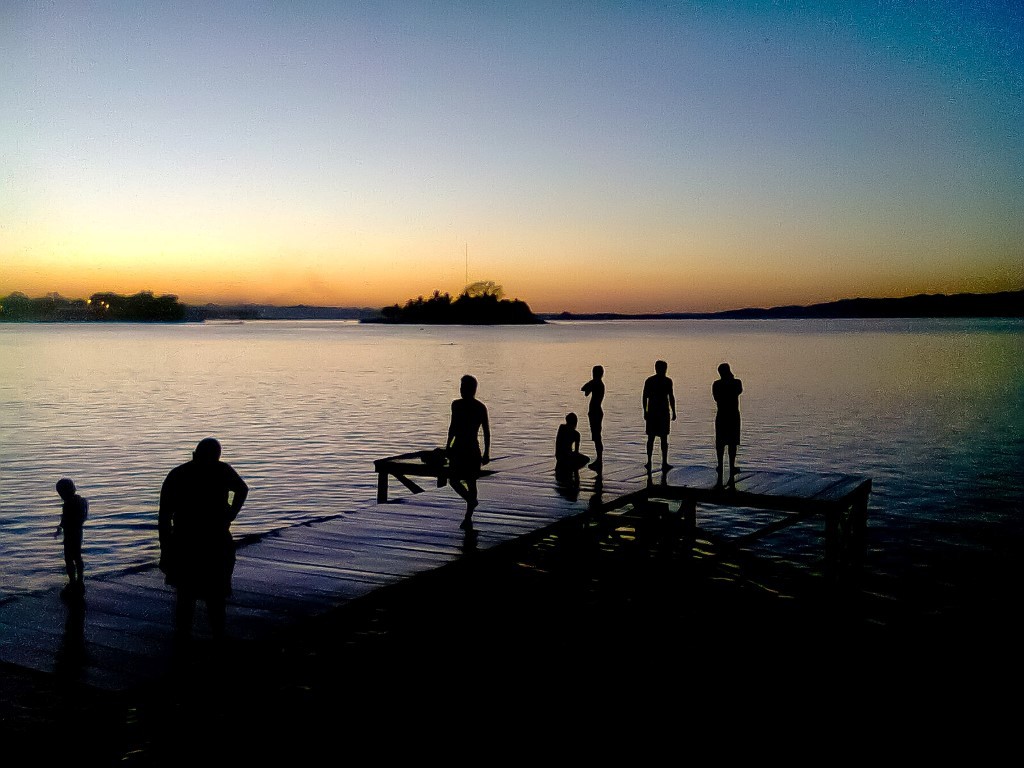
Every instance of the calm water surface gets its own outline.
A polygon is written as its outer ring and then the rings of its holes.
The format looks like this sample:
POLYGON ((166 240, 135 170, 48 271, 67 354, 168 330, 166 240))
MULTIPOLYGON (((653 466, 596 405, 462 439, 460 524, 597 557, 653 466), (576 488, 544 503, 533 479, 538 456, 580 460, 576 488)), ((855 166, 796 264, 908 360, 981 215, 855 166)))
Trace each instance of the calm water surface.
MULTIPOLYGON (((493 423, 493 455, 552 452, 554 432, 568 410, 584 415, 587 402, 579 390, 595 363, 606 366, 605 454, 643 463, 645 438, 640 408, 641 385, 658 358, 668 361, 680 411, 670 439, 672 463, 713 463, 713 402, 709 391, 719 363, 727 360, 744 383, 742 463, 754 467, 866 474, 873 478, 868 568, 887 578, 895 596, 901 578, 932 561, 955 559, 957 551, 978 556, 1020 540, 1024 409, 1024 324, 1018 321, 848 320, 840 321, 638 321, 555 323, 532 328, 395 327, 338 322, 262 322, 173 325, 0 325, 0 597, 63 582, 60 542, 52 537, 61 510, 53 485, 63 475, 74 479, 91 504, 85 551, 89 574, 105 573, 152 562, 158 557, 155 524, 160 485, 169 468, 187 460, 197 440, 210 434, 221 439, 225 455, 253 489, 233 531, 242 536, 332 515, 374 501, 373 459, 442 443, 461 374, 476 374, 493 423)), ((820 556, 820 541, 795 532, 771 539, 765 554, 794 562, 820 556)), ((736 523, 733 512, 708 525, 736 523)))

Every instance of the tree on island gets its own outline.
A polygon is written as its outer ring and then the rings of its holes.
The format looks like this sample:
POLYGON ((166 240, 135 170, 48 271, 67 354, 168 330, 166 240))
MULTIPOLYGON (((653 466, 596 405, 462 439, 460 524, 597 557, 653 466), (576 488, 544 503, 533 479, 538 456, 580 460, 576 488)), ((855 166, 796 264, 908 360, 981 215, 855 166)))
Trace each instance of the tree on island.
POLYGON ((427 300, 422 296, 407 301, 403 307, 398 304, 382 308, 381 317, 377 322, 414 324, 467 324, 488 325, 511 324, 539 324, 545 321, 534 314, 526 303, 518 299, 509 300, 502 298, 504 292, 501 286, 491 281, 478 281, 467 286, 459 296, 453 300, 450 294, 435 290, 427 300))
POLYGON ((150 291, 144 291, 129 296, 108 292, 95 293, 88 299, 68 299, 55 292, 33 299, 20 292, 14 292, 0 299, 0 322, 83 322, 87 321, 156 322, 180 322, 186 320, 186 307, 173 295, 156 296, 150 291))

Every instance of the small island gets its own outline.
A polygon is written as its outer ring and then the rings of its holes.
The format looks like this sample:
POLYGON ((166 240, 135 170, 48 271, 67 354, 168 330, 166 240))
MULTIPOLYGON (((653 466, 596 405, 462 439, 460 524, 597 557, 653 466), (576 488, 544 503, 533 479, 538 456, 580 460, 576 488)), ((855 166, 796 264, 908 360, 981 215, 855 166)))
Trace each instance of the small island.
POLYGON ((188 318, 187 306, 179 302, 177 296, 169 295, 155 296, 151 291, 144 291, 128 296, 110 292, 95 293, 88 299, 68 299, 56 293, 50 293, 43 297, 33 298, 16 291, 0 299, 0 322, 185 322, 188 318))
POLYGON ((519 324, 544 324, 544 320, 533 313, 527 303, 517 299, 510 300, 502 298, 502 288, 491 281, 482 281, 469 285, 455 300, 448 294, 435 290, 428 299, 421 296, 407 301, 403 307, 397 304, 382 308, 379 318, 362 318, 363 323, 426 324, 512 325, 519 324))

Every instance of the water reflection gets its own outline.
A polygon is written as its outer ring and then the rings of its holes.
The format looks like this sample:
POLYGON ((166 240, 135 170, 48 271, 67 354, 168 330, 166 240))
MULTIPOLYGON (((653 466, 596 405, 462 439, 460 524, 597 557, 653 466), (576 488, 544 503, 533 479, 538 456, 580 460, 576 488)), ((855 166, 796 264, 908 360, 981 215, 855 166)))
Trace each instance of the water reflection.
POLYGON ((260 322, 229 326, 0 326, 0 573, 0 595, 54 584, 58 545, 49 536, 57 510, 52 498, 52 477, 75 476, 92 507, 84 553, 95 575, 157 560, 156 511, 163 476, 211 425, 231 424, 234 465, 254 489, 235 534, 255 534, 355 508, 376 498, 372 460, 436 442, 447 426, 451 396, 463 371, 474 371, 492 414, 496 453, 550 456, 551 425, 582 405, 578 383, 591 377, 595 360, 608 371, 602 426, 605 462, 635 457, 639 470, 647 444, 638 398, 653 360, 670 360, 679 417, 673 424, 669 463, 714 465, 714 406, 707 375, 725 358, 744 374, 744 465, 766 468, 863 473, 875 478, 871 527, 878 551, 904 551, 909 532, 927 548, 931 539, 925 526, 940 522, 963 534, 962 548, 987 551, 966 523, 982 519, 994 525, 1011 518, 1024 488, 1024 397, 1024 325, 1018 321, 668 321, 559 324, 514 329, 370 326, 323 322, 260 322))
POLYGON ((76 593, 63 598, 66 608, 66 616, 63 635, 55 660, 55 670, 59 678, 68 681, 77 681, 81 679, 87 662, 85 635, 86 603, 83 595, 76 593))

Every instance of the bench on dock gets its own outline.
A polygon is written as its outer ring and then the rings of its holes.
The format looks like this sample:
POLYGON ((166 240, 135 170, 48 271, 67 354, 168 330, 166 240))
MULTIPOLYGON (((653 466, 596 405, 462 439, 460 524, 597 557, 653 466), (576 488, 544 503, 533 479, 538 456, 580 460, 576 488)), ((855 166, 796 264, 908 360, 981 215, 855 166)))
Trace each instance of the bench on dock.
MULTIPOLYGON (((425 490, 409 477, 424 477, 435 478, 437 487, 443 487, 447 482, 450 468, 443 450, 437 447, 436 449, 414 451, 380 459, 374 461, 374 468, 378 475, 377 492, 377 503, 385 503, 388 499, 388 476, 394 477, 414 494, 421 493, 425 490)), ((481 470, 481 477, 494 473, 489 470, 481 470)))
POLYGON ((732 549, 818 515, 824 517, 825 571, 834 577, 842 566, 856 567, 864 556, 868 502, 871 490, 871 479, 862 476, 834 473, 813 473, 759 470, 741 472, 724 485, 713 469, 706 467, 678 467, 663 474, 659 484, 651 478, 643 498, 648 502, 661 499, 678 501, 682 539, 691 543, 697 534, 697 505, 767 510, 785 512, 785 516, 751 532, 717 542, 732 549))

